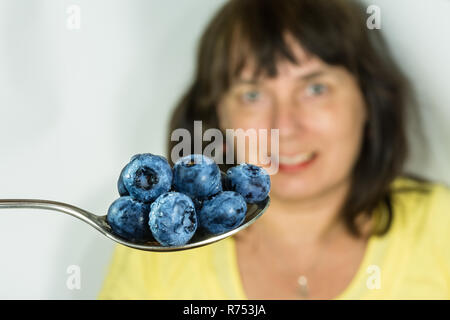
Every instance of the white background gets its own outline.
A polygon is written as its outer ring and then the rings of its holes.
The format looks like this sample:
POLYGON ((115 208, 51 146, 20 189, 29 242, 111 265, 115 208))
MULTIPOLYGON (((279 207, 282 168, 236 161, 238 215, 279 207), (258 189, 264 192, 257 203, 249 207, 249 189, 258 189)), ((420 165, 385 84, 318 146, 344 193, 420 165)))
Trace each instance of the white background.
MULTIPOLYGON (((101 215, 106 214, 109 205, 117 196, 116 183, 119 172, 133 154, 145 152, 164 154, 166 127, 170 111, 188 84, 194 67, 194 56, 198 38, 208 20, 224 0, 169 0, 165 1, 133 0, 0 0, 0 198, 36 198, 66 202, 101 215), (71 30, 66 27, 68 16, 66 10, 72 3, 81 7, 81 30, 71 30)), ((71 217, 56 212, 0 209, 0 299, 95 299, 99 290, 112 253, 113 243, 87 225, 71 217), (74 264, 81 268, 81 290, 69 290, 66 285, 67 268, 74 264)), ((379 0, 364 2, 381 6, 381 26, 401 67, 412 80, 419 99, 427 143, 413 141, 413 155, 407 168, 430 178, 450 184, 450 86, 450 0, 379 0)))

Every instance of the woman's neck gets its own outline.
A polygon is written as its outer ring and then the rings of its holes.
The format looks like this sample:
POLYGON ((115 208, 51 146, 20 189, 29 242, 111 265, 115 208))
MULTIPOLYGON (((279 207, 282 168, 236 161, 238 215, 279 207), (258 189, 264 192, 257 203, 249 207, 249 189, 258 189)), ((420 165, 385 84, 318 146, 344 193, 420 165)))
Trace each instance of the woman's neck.
POLYGON ((288 201, 271 195, 271 203, 267 211, 254 225, 253 229, 261 235, 268 236, 285 246, 314 245, 324 242, 332 236, 336 236, 336 234, 346 234, 347 230, 340 215, 340 211, 346 199, 349 188, 349 183, 343 183, 316 197, 294 201, 288 201))

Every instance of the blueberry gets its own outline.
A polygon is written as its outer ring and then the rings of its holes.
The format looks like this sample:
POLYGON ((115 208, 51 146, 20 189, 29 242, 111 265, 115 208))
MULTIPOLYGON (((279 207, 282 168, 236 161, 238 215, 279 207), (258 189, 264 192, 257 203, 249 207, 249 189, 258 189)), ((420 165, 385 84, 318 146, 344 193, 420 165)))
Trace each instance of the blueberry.
POLYGON ((117 198, 110 206, 107 215, 106 220, 114 232, 118 235, 126 239, 133 241, 145 241, 154 240, 148 226, 148 216, 150 209, 150 205, 136 201, 128 196, 117 198))
POLYGON ((125 170, 127 166, 125 166, 122 170, 120 174, 118 179, 117 184, 118 191, 120 196, 128 196, 129 194, 129 193, 125 186, 123 182, 123 178, 122 177, 125 170))
POLYGON ((124 169, 121 175, 124 186, 132 198, 138 201, 145 202, 152 202, 160 195, 170 190, 173 176, 171 167, 165 158, 161 156, 146 153, 144 154, 138 154, 133 156, 129 164, 124 169))
POLYGON ((212 234, 220 234, 236 228, 244 221, 246 215, 247 207, 244 198, 239 193, 232 191, 224 191, 210 199, 205 201, 201 210, 198 215, 199 223, 201 228, 212 234))
POLYGON ((222 191, 221 178, 221 174, 218 166, 213 160, 200 154, 193 154, 182 158, 177 161, 174 166, 174 187, 176 191, 189 195, 192 198, 197 198, 201 200, 205 199, 222 191))
POLYGON ((256 203, 262 201, 267 197, 270 190, 270 177, 264 169, 254 165, 244 163, 231 168, 227 171, 227 175, 232 190, 237 192, 242 195, 247 203, 256 203))
POLYGON ((150 229, 155 239, 163 246, 178 246, 186 244, 193 236, 197 228, 197 217, 193 202, 189 196, 176 192, 169 192, 163 194, 152 203, 149 215, 149 223, 150 229))

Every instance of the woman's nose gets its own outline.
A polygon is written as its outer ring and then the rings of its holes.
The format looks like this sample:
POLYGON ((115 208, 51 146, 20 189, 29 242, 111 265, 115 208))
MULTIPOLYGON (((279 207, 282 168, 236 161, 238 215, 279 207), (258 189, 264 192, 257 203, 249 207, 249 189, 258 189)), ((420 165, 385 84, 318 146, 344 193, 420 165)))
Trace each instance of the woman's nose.
POLYGON ((285 138, 290 137, 295 135, 301 127, 301 123, 298 120, 296 114, 296 109, 293 105, 288 103, 280 104, 275 106, 272 128, 279 129, 279 138, 285 138))

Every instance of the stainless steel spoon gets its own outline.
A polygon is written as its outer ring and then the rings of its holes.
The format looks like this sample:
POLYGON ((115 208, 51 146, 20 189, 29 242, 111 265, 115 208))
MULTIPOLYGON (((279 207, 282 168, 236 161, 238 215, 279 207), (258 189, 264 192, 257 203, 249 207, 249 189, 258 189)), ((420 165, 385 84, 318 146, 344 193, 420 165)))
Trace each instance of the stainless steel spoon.
POLYGON ((49 200, 27 199, 0 199, 0 209, 15 208, 25 208, 51 210, 68 214, 79 219, 93 227, 107 237, 116 242, 129 247, 141 250, 147 251, 164 252, 177 251, 196 248, 210 244, 226 238, 246 228, 262 215, 269 205, 270 201, 269 196, 265 200, 257 204, 249 204, 247 207, 247 213, 244 222, 237 228, 222 234, 215 235, 204 234, 198 230, 187 244, 180 246, 163 246, 155 241, 146 242, 142 243, 132 242, 114 234, 110 226, 106 221, 106 215, 99 216, 82 209, 69 204, 49 200))

